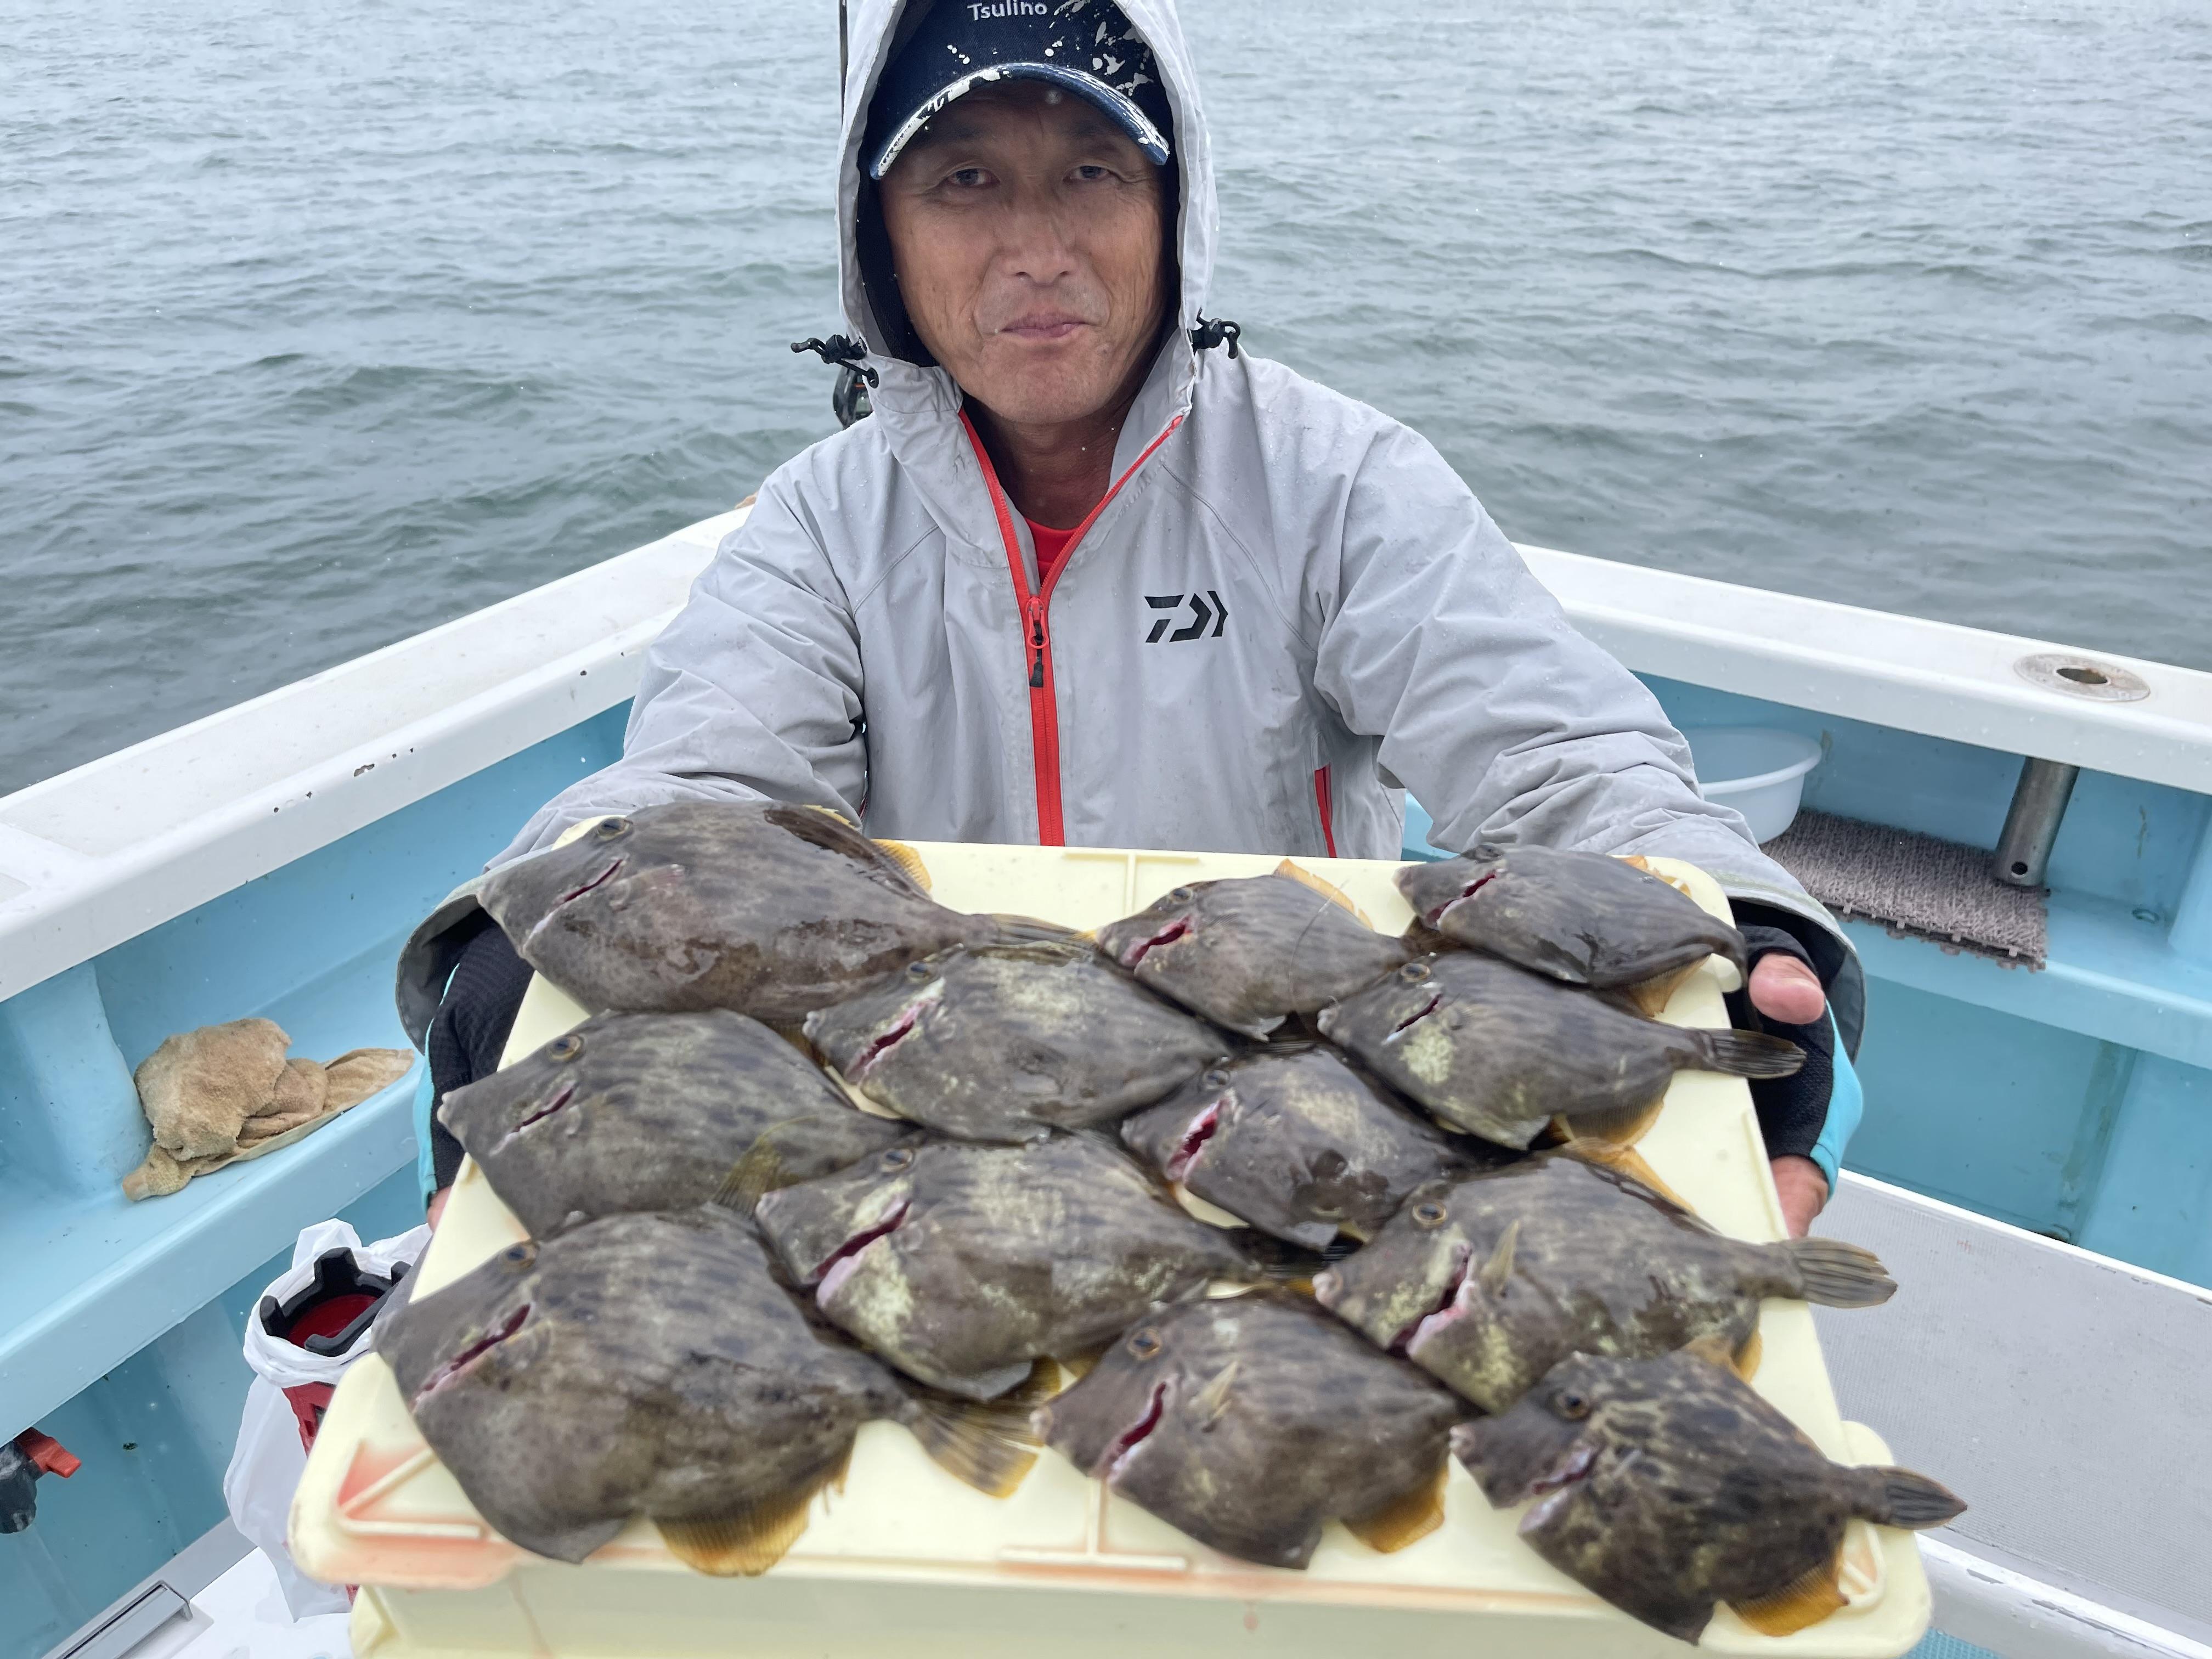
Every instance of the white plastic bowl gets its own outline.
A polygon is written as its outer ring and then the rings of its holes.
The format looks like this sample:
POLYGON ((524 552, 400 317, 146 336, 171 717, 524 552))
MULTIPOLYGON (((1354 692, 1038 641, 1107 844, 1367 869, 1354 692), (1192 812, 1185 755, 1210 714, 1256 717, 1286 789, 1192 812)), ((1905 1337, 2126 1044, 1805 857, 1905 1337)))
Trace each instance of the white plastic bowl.
POLYGON ((1785 832, 1800 808, 1805 776, 1822 760, 1822 747, 1816 739, 1788 730, 1747 727, 1686 728, 1682 733, 1690 744, 1702 793, 1706 799, 1732 806, 1744 816, 1756 841, 1764 843, 1785 832))

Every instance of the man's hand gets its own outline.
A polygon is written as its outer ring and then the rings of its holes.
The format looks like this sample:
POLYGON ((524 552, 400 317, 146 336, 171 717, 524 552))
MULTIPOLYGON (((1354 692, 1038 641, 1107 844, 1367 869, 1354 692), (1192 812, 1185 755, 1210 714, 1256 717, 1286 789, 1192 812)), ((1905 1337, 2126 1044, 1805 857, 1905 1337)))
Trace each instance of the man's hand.
POLYGON ((1748 993, 1753 1006, 1761 1014, 1784 1024, 1802 1025, 1820 1019, 1826 1008, 1825 994, 1817 975, 1805 963, 1782 951, 1771 951, 1753 963, 1748 979, 1748 993))
POLYGON ((1771 1159, 1771 1166, 1789 1237, 1800 1238, 1808 1233, 1811 1223, 1826 1202, 1828 1193, 1826 1180, 1820 1167, 1807 1157, 1787 1155, 1771 1159))

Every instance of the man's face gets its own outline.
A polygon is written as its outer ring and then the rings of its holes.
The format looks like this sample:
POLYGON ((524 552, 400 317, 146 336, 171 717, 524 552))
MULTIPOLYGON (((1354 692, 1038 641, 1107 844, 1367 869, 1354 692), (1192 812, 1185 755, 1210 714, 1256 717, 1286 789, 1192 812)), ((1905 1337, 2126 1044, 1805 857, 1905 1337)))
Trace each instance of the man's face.
POLYGON ((966 393, 1001 418, 1025 424, 1082 420, 1110 404, 1140 372, 1156 342, 1168 299, 1159 169, 1088 100, 1024 81, 981 87, 953 102, 908 143, 881 183, 881 204, 902 297, 919 337, 966 393))

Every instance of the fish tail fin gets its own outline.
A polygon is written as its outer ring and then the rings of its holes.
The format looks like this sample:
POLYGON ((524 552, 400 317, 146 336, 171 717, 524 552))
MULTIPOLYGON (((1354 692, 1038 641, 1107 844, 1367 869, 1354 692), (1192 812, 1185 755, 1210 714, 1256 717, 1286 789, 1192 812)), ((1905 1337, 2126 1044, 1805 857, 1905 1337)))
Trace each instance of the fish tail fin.
POLYGON ((963 1399, 910 1382, 903 1386, 916 1410, 908 1425, 933 1460, 960 1480, 993 1497, 1007 1497, 1019 1486, 1036 1460, 1038 1442, 1030 1419, 1036 1407, 1053 1393, 1060 1380, 1059 1367, 1050 1360, 1040 1360, 1032 1369, 1027 1380, 1004 1395, 985 1402, 963 1399))
POLYGON ((1855 1470, 1863 1488, 1855 1506, 1856 1514, 1875 1523, 1917 1530, 1943 1525, 1965 1511, 1968 1505, 1942 1485, 1914 1471, 1895 1467, 1875 1466, 1855 1470))
POLYGON ((1729 1604, 1749 1627, 1763 1635, 1780 1638, 1814 1626, 1848 1604, 1840 1585, 1840 1551, 1838 1555, 1814 1565, 1793 1581, 1765 1596, 1729 1604))
POLYGON ((1776 1079, 1795 1075, 1805 1063, 1804 1051, 1795 1043, 1773 1035, 1743 1030, 1718 1030, 1695 1029, 1686 1031, 1698 1068, 1752 1079, 1776 1079))
POLYGON ((1898 1286, 1873 1252, 1858 1246, 1826 1237, 1809 1237, 1790 1240, 1769 1248, 1787 1253, 1802 1283, 1802 1296, 1809 1302, 1842 1309, 1879 1305, 1892 1297, 1898 1286))
POLYGON ((655 1517, 655 1524, 671 1553, 697 1571, 714 1577, 757 1577, 779 1562, 806 1529, 814 1498, 827 1486, 842 1486, 852 1452, 849 1441, 843 1455, 832 1468, 786 1492, 767 1495, 718 1516, 678 1518, 655 1517))

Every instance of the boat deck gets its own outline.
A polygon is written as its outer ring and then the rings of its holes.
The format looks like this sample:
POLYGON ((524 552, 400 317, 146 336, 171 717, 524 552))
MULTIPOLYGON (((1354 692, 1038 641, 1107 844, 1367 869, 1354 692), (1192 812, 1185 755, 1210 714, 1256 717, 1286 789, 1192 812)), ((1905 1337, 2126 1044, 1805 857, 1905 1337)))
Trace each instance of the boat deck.
POLYGON ((2107 1653, 2212 1655, 2212 1428, 2205 1379, 2212 1375, 2212 1291, 2161 1277, 1881 1183, 1848 1175, 1818 1230, 1875 1249, 1902 1288, 1879 1316, 1820 1308, 1814 1312, 1842 1408, 1882 1435, 1898 1460, 1949 1484, 1972 1505, 1953 1526, 1924 1535, 1940 1630, 2007 1654, 2107 1653))

